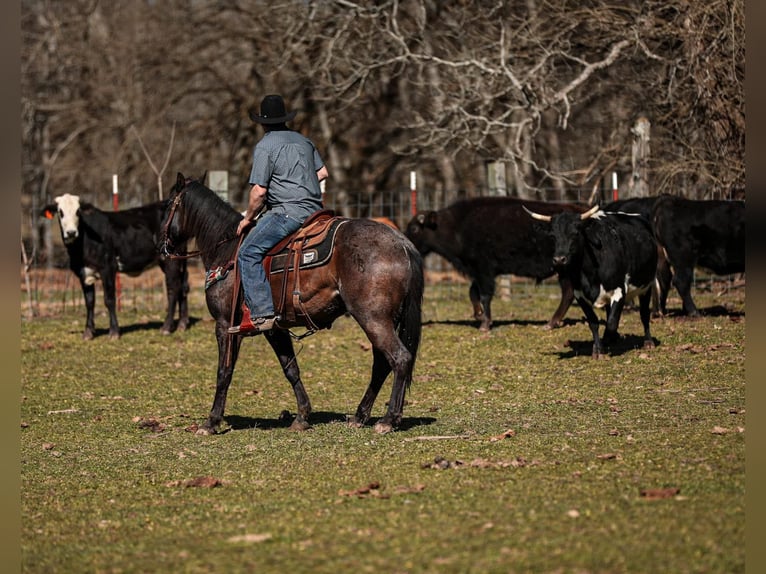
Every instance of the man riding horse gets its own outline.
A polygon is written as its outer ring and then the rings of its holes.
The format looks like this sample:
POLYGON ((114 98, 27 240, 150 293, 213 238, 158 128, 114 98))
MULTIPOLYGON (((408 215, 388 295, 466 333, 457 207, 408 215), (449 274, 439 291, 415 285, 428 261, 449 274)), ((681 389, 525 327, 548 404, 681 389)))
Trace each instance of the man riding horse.
POLYGON ((237 229, 237 236, 245 234, 258 217, 258 223, 243 240, 238 255, 238 262, 246 306, 240 325, 229 327, 230 334, 253 335, 272 329, 276 319, 270 284, 263 266, 263 260, 268 251, 284 238, 296 231, 309 216, 323 208, 319 182, 328 177, 328 171, 313 142, 301 134, 288 128, 285 123, 294 119, 297 111, 287 112, 281 95, 266 95, 260 104, 260 115, 250 112, 250 118, 263 126, 265 133, 254 149, 252 167, 249 182, 251 186, 247 210, 237 229))

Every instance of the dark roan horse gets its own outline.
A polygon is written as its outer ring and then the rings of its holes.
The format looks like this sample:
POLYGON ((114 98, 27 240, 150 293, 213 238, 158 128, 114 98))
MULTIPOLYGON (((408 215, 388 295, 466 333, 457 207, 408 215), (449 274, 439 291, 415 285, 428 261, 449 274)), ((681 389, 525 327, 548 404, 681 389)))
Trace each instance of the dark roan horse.
MULTIPOLYGON (((351 426, 360 427, 370 420, 373 404, 387 376, 393 371, 393 386, 386 413, 375 422, 374 430, 382 434, 393 430, 401 424, 405 393, 409 389, 421 335, 421 308, 424 284, 422 257, 403 234, 383 224, 365 219, 347 219, 337 230, 333 255, 327 264, 300 272, 301 310, 309 315, 310 323, 300 314, 294 314, 293 320, 278 320, 279 327, 264 333, 293 389, 297 403, 297 413, 290 429, 303 430, 309 428, 310 401, 302 382, 290 330, 294 327, 329 328, 337 318, 348 312, 361 327, 372 345, 373 364, 369 384, 354 415, 347 420, 351 426)), ((242 215, 199 181, 184 178, 180 173, 169 197, 170 201, 163 218, 159 249, 172 257, 175 248, 194 238, 206 271, 230 267, 237 254, 236 230, 242 215)), ((215 396, 209 417, 197 430, 198 435, 216 433, 223 420, 226 399, 242 340, 241 336, 226 333, 232 321, 237 325, 241 318, 242 289, 233 271, 205 289, 207 308, 215 320, 215 331, 219 353, 215 396)))

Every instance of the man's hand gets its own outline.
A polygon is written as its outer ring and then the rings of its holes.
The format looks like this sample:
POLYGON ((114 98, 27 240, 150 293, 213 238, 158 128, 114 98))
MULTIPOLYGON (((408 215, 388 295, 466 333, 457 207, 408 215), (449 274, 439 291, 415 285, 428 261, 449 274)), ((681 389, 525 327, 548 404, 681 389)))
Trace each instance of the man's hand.
POLYGON ((237 236, 238 236, 242 235, 245 230, 251 226, 254 222, 254 221, 249 219, 245 217, 239 222, 237 230, 237 236))

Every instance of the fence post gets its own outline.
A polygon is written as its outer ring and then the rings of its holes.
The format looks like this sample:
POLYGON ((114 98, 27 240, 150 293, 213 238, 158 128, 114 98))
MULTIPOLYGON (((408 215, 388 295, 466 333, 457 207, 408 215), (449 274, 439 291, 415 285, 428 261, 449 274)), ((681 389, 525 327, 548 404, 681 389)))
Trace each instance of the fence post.
POLYGON ((617 201, 619 193, 618 188, 618 184, 617 173, 613 171, 612 178, 612 201, 617 201))
POLYGON ((411 170, 410 175, 410 179, 411 201, 411 215, 415 217, 417 210, 417 203, 416 180, 416 172, 411 170))

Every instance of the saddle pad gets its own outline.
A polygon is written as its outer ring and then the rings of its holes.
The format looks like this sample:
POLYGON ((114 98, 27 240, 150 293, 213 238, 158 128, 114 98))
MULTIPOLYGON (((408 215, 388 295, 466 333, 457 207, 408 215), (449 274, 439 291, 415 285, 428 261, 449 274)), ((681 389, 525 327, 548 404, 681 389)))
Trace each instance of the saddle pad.
MULTIPOLYGON (((321 266, 330 261, 334 246, 336 233, 340 225, 348 221, 348 219, 342 218, 338 218, 330 223, 329 229, 324 239, 318 244, 302 248, 299 269, 308 269, 321 266)), ((284 272, 286 262, 290 262, 288 270, 292 271, 294 267, 294 259, 293 254, 296 249, 291 249, 289 244, 276 254, 272 255, 269 270, 270 274, 284 272)))

